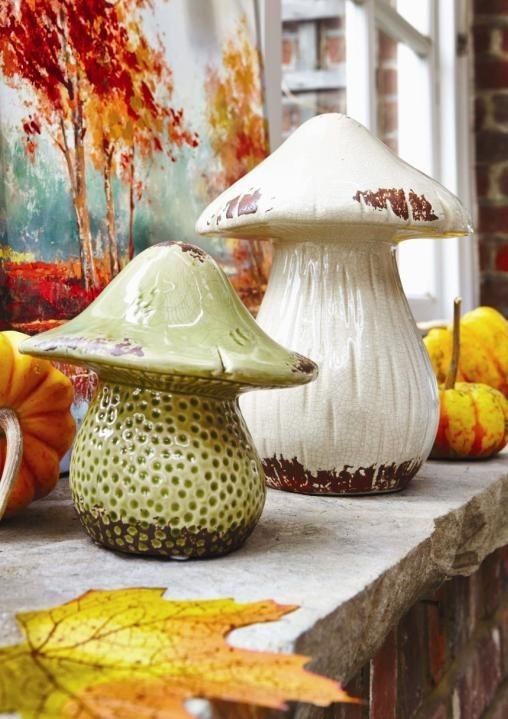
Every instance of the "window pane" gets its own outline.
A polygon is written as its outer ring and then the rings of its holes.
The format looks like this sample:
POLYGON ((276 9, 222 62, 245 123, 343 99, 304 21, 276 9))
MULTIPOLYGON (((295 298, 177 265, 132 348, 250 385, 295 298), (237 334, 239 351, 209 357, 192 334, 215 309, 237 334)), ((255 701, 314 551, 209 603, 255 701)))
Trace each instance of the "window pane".
MULTIPOLYGON (((418 56, 406 45, 399 42, 397 56, 399 72, 398 77, 399 96, 398 111, 398 152, 403 159, 429 175, 435 175, 434 148, 433 107, 429 60, 418 56)), ((431 240, 413 240, 401 244, 399 252, 399 266, 404 289, 409 296, 435 296, 439 293, 437 265, 437 244, 431 240)))
POLYGON ((282 33, 283 99, 283 137, 286 137, 303 122, 314 115, 326 112, 346 112, 345 83, 345 0, 283 0, 282 5, 283 28, 282 33))
MULTIPOLYGON (((406 161, 428 174, 434 174, 432 110, 429 60, 418 57, 407 45, 395 40, 379 28, 376 33, 377 132, 381 140, 406 161)), ((401 244, 398 253, 398 262, 403 285, 407 295, 411 297, 435 297, 438 292, 438 279, 435 242, 428 240, 411 240, 401 244)), ((395 0, 391 3, 395 8, 395 0)))

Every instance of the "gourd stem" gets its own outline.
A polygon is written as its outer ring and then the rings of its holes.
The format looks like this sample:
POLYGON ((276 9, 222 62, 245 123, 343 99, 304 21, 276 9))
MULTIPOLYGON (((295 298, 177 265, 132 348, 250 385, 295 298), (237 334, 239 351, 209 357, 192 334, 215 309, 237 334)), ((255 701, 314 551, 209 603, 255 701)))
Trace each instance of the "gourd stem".
POLYGON ((5 461, 0 481, 0 520, 4 516, 10 496, 16 480, 21 462, 23 451, 23 439, 20 424, 15 411, 9 408, 0 408, 0 431, 5 435, 6 441, 6 452, 5 461))
POLYGON ((449 370, 445 382, 445 389, 454 389, 458 371, 460 355, 460 331, 461 309, 461 303, 462 301, 460 297, 456 297, 454 301, 453 329, 452 350, 452 357, 449 370))

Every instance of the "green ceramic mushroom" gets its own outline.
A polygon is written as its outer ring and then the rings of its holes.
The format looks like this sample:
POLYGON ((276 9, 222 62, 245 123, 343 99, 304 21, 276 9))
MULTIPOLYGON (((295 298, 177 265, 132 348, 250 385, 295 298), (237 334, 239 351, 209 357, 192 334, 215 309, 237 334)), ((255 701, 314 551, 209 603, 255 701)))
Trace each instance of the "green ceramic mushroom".
POLYGON ((311 381, 316 375, 316 365, 299 354, 291 353, 270 339, 256 324, 213 259, 197 247, 176 243, 154 245, 136 257, 83 313, 64 325, 26 340, 20 351, 89 367, 98 373, 101 382, 77 437, 71 459, 70 480, 75 507, 86 530, 94 540, 114 550, 174 557, 206 557, 225 554, 241 545, 257 523, 264 504, 265 484, 262 466, 238 407, 238 394, 252 389, 298 385, 311 381))

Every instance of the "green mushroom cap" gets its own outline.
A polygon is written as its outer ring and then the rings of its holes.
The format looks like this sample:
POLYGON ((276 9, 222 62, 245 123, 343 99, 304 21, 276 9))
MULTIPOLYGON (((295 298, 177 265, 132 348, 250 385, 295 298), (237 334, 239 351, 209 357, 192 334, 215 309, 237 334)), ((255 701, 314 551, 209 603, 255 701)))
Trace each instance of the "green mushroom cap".
POLYGON ((312 361, 279 345, 263 332, 239 299, 223 271, 211 257, 198 247, 179 243, 160 243, 137 255, 105 289, 95 301, 77 317, 56 328, 27 339, 19 348, 24 353, 89 367, 105 379, 170 391, 232 395, 255 388, 286 387, 307 383, 317 376, 317 366, 312 361))

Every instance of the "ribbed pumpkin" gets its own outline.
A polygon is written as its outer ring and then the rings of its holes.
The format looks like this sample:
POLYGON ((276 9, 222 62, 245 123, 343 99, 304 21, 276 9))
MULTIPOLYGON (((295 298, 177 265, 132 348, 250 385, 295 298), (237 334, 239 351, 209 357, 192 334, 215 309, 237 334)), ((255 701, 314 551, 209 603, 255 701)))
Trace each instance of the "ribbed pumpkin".
MULTIPOLYGON (((457 381, 478 382, 486 384, 508 395, 508 321, 494 309, 489 307, 479 307, 465 314, 461 321, 460 361, 457 377, 457 381)), ((452 328, 435 328, 430 330, 424 340, 438 383, 444 383, 450 366, 452 350, 452 328)))
POLYGON ((457 370, 461 348, 460 333, 462 328, 460 320, 460 300, 456 300, 454 311, 453 350, 448 374, 444 387, 440 387, 440 418, 437 434, 431 456, 433 458, 459 459, 472 458, 489 458, 504 448, 508 439, 508 401, 501 392, 485 384, 477 383, 456 382, 457 370))
POLYGON ((460 369, 465 380, 469 382, 482 382, 501 391, 508 397, 508 322, 499 312, 489 307, 479 307, 474 310, 465 314, 461 321, 460 369))
POLYGON ((0 488, 0 517, 12 515, 35 500, 48 494, 58 481, 60 460, 71 445, 75 432, 75 423, 69 410, 73 399, 73 389, 70 380, 47 360, 33 358, 19 353, 18 346, 27 336, 19 332, 6 331, 0 333, 0 468, 3 473, 0 488), (17 457, 22 444, 22 457, 17 457))

